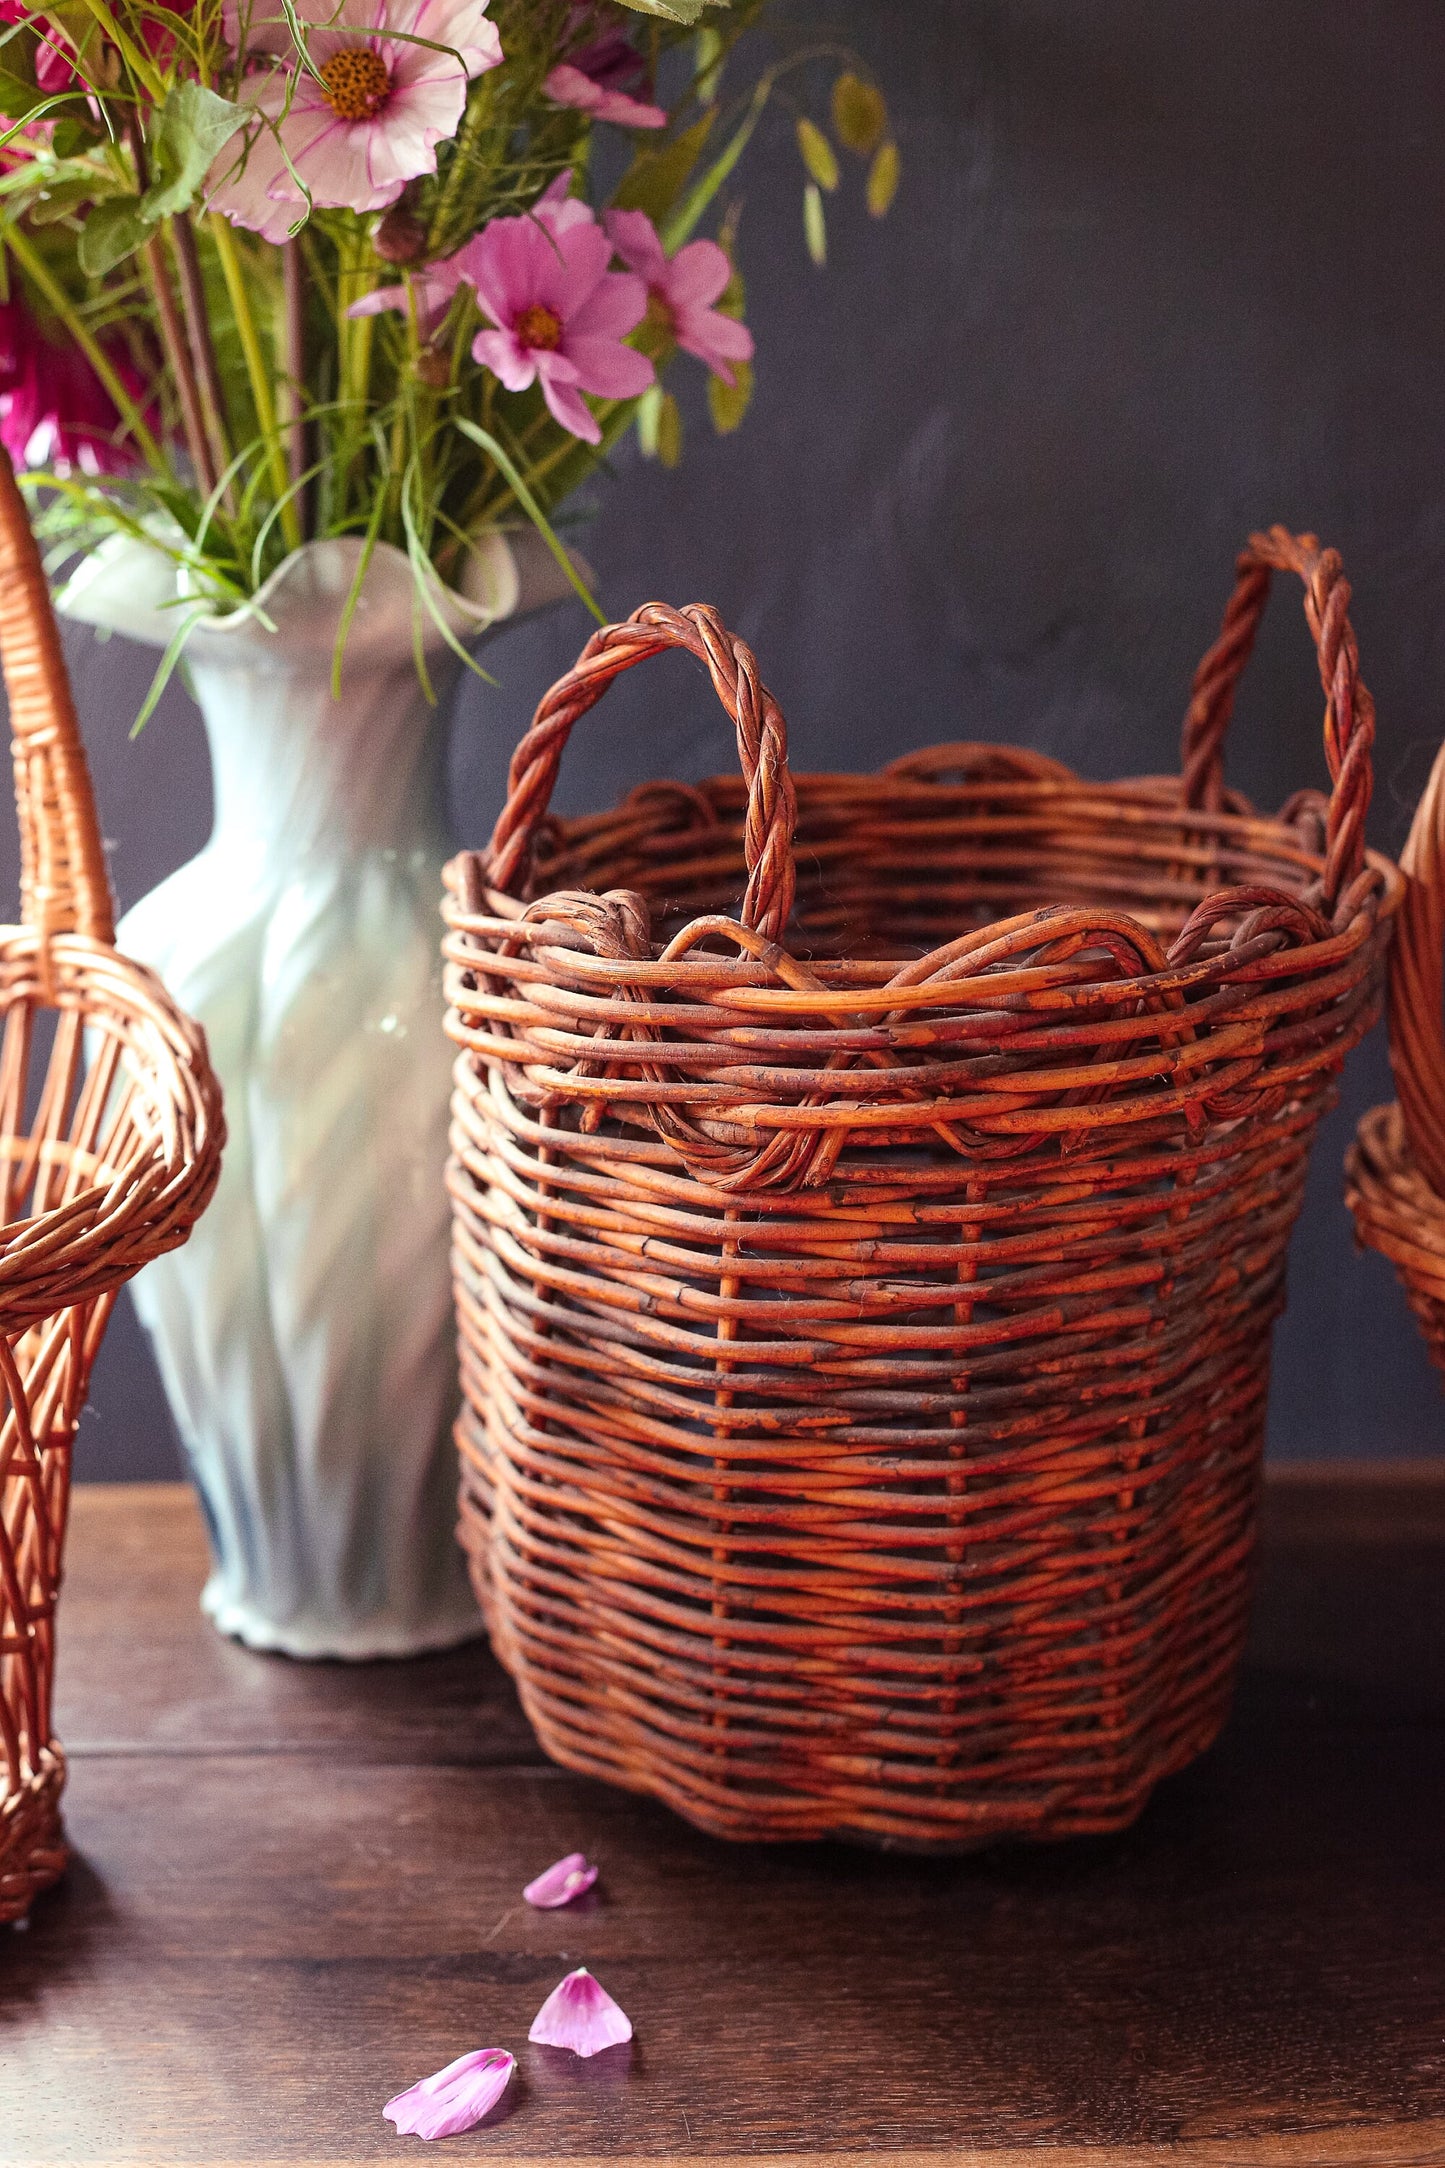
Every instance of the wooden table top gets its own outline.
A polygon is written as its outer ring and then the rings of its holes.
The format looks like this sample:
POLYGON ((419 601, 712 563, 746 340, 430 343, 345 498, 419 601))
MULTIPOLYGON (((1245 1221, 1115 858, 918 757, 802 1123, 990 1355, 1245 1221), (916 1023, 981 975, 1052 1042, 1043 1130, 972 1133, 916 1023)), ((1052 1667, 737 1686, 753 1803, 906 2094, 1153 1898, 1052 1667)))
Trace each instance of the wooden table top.
POLYGON ((1225 1739, 1120 1838, 938 1861, 825 1847, 732 1849, 694 1833, 661 1808, 564 1775, 541 1760, 507 1682, 482 1647, 404 1665, 296 1666, 221 1642, 196 1611, 204 1549, 190 1495, 169 1485, 79 1491, 61 1623, 60 1726, 72 1762, 67 1813, 77 1860, 22 1933, 0 1933, 0 2162, 417 2162, 428 2150, 380 2120, 388 2095, 473 2046, 511 2046, 520 2062, 503 2114, 434 2150, 439 2157, 717 2163, 781 2152, 799 2163, 866 2153, 894 2168, 1262 2164, 1445 2163, 1445 1469, 1291 1474, 1271 1483, 1252 1649, 1225 1739), (585 1962, 634 2018, 636 2041, 588 2062, 525 2044, 531 2017, 563 1972, 585 1962), (572 1848, 602 1862, 598 1900, 547 1914, 521 1902, 523 1882, 572 1848))

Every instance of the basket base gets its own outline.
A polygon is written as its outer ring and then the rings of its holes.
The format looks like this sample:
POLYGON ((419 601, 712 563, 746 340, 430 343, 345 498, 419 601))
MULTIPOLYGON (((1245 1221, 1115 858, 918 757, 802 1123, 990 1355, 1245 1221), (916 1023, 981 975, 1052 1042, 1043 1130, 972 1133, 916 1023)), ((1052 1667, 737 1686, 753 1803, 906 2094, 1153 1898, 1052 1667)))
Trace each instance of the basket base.
POLYGON ((62 1751, 55 1745, 42 1750, 39 1769, 0 1805, 0 1924, 24 1918, 34 1897, 57 1881, 65 1870, 69 1856, 58 1805, 66 1776, 62 1751))
POLYGON ((561 1737, 519 1684, 523 1708, 543 1750, 558 1766, 640 1796, 654 1798, 704 1835, 738 1844, 838 1842, 878 1851, 921 1856, 958 1857, 1000 1845, 1043 1844, 1119 1834, 1139 1819, 1162 1781, 1182 1772, 1214 1745, 1230 1713, 1232 1690, 1199 1717, 1197 1725, 1105 1806, 1095 1797, 1084 1803, 1063 1798, 1012 1808, 997 1798, 940 1800, 936 1822, 916 1810, 894 1828, 851 1823, 821 1801, 800 1796, 785 1809, 775 1798, 766 1814, 751 1810, 745 1799, 708 1801, 681 1791, 656 1772, 630 1776, 616 1761, 580 1750, 561 1737))

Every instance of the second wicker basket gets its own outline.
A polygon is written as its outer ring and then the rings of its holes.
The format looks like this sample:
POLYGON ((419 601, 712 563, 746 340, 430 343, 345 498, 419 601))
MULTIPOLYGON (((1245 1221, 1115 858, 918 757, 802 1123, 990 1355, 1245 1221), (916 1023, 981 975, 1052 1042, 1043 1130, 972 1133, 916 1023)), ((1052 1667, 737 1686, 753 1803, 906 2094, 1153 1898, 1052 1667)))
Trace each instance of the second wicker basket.
POLYGON ((1393 1261, 1437 1367, 1445 1373, 1445 1029, 1442 1025, 1442 976, 1445 972, 1445 750, 1442 746, 1419 804, 1401 863, 1407 886, 1389 962, 1388 999, 1390 1053, 1398 1101, 1372 1109, 1362 1120, 1346 1161, 1346 1193, 1359 1239, 1393 1261))
POLYGON ((930 1846, 1113 1829, 1214 1736, 1224 1716, 1245 1622, 1270 1342, 1311 1137, 1344 1055, 1373 1020, 1398 872, 1363 849, 1373 723, 1335 553, 1276 528, 1245 551, 1222 635, 1198 671, 1184 729, 1182 777, 1094 785, 1036 754, 962 744, 904 758, 873 777, 790 774, 782 718, 748 651, 708 609, 651 606, 600 633, 545 699, 518 751, 490 849, 450 868, 445 956, 456 1064, 452 1181, 462 1373, 462 1527, 493 1638, 546 1749, 565 1764, 662 1797, 703 1827, 734 1837, 848 1836, 930 1846), (743 779, 644 787, 614 812, 564 823, 545 816, 567 735, 619 673, 669 647, 698 658, 735 723, 743 779), (1325 692, 1330 800, 1308 791, 1265 819, 1223 786, 1222 741, 1274 568, 1300 575, 1325 692))

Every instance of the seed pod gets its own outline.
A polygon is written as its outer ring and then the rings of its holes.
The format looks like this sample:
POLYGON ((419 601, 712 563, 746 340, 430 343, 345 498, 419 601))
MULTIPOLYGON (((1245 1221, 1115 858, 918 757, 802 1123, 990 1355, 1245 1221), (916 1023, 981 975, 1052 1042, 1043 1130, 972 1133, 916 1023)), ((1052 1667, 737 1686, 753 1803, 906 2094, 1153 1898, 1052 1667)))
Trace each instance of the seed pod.
POLYGON ((373 234, 373 246, 376 254, 385 262, 400 266, 413 265, 421 259, 426 247, 426 230, 419 220, 400 207, 394 207, 383 216, 373 234))

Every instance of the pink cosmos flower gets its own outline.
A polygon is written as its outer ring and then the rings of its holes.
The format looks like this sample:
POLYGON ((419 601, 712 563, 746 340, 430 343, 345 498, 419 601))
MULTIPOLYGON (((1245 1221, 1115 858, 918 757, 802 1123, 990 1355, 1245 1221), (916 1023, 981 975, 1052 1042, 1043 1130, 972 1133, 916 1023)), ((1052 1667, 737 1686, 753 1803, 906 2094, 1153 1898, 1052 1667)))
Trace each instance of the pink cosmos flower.
POLYGON ((544 93, 553 104, 583 111, 595 119, 635 129, 658 129, 667 126, 669 116, 665 110, 655 105, 641 102, 622 91, 608 88, 579 66, 564 62, 554 66, 544 81, 544 93))
MULTIPOLYGON (((53 346, 44 336, 13 288, 10 299, 0 304, 0 440, 17 465, 49 468, 62 477, 76 472, 92 475, 126 472, 138 464, 138 453, 122 433, 122 421, 109 394, 81 351, 68 342, 53 346)), ((153 427, 156 420, 143 378, 122 341, 106 341, 107 359, 153 427)))
POLYGON ((591 1889, 598 1879, 599 1869, 588 1862, 584 1854, 575 1852, 561 1859, 524 1887, 524 1900, 536 1908, 553 1909, 568 1904, 591 1889))
POLYGON ((516 2067, 513 2055, 498 2048, 466 2053, 429 2078, 423 2079, 386 2102, 381 2114, 393 2122, 399 2134, 412 2134, 430 2140, 469 2131, 489 2113, 503 2095, 516 2067))
POLYGON ((545 402, 559 424, 588 443, 600 442, 601 428, 582 400, 583 391, 611 400, 638 396, 655 379, 651 362, 621 342, 646 313, 646 290, 640 277, 608 271, 613 245, 585 206, 557 200, 550 213, 492 220, 463 250, 462 274, 474 285, 480 306, 495 328, 477 333, 472 357, 490 368, 508 390, 521 391, 540 379, 545 402))
POLYGON ((528 2036, 531 2042, 564 2048, 586 2059, 609 2047, 630 2041, 634 2027, 618 2005, 583 1967, 568 1975, 546 2000, 534 2020, 528 2036))
POLYGON ((596 224, 596 215, 587 201, 571 195, 572 171, 568 169, 555 177, 531 209, 530 216, 541 221, 554 236, 578 224, 596 224))
POLYGON ((305 218, 307 202, 365 213, 395 203, 409 179, 436 171, 436 145, 454 135, 462 117, 469 79, 501 63, 499 35, 485 13, 487 0, 298 0, 311 68, 302 68, 289 23, 276 0, 258 0, 253 14, 228 9, 227 31, 248 62, 264 55, 262 65, 243 78, 236 95, 260 115, 260 123, 225 147, 212 170, 211 206, 274 242, 284 239, 305 218))
POLYGON ((622 31, 603 27, 593 0, 581 0, 572 8, 565 31, 562 56, 544 83, 544 92, 555 104, 581 110, 595 118, 634 128, 656 129, 667 125, 667 111, 634 95, 647 86, 647 65, 643 55, 622 31))
MULTIPOLYGON (((428 338, 439 328, 460 285, 469 279, 468 263, 471 241, 450 256, 423 267, 412 274, 412 287, 421 337, 428 338)), ((528 214, 555 236, 577 224, 595 224, 595 216, 588 204, 569 195, 571 174, 569 170, 556 177, 528 214)), ((403 283, 377 288, 349 306, 347 313, 353 317, 390 312, 407 313, 407 286, 403 283)))
POLYGON ((732 363, 751 360, 755 351, 753 338, 746 326, 712 307, 732 277, 728 256, 717 243, 703 239, 686 244, 669 260, 651 219, 642 211, 618 211, 606 213, 605 227, 621 259, 646 282, 650 301, 660 311, 679 347, 703 361, 715 375, 730 386, 735 380, 732 363))
MULTIPOLYGON (((464 277, 463 264, 468 244, 450 257, 438 260, 413 272, 411 284, 420 336, 428 340, 440 326, 464 277)), ((405 282, 373 289, 348 307, 347 316, 356 317, 392 312, 407 314, 408 292, 405 282)))
POLYGON ((34 60, 36 85, 44 92, 51 95, 71 89, 76 83, 70 54, 61 43, 55 42, 49 27, 37 14, 29 0, 0 0, 0 25, 31 24, 39 33, 34 60))

